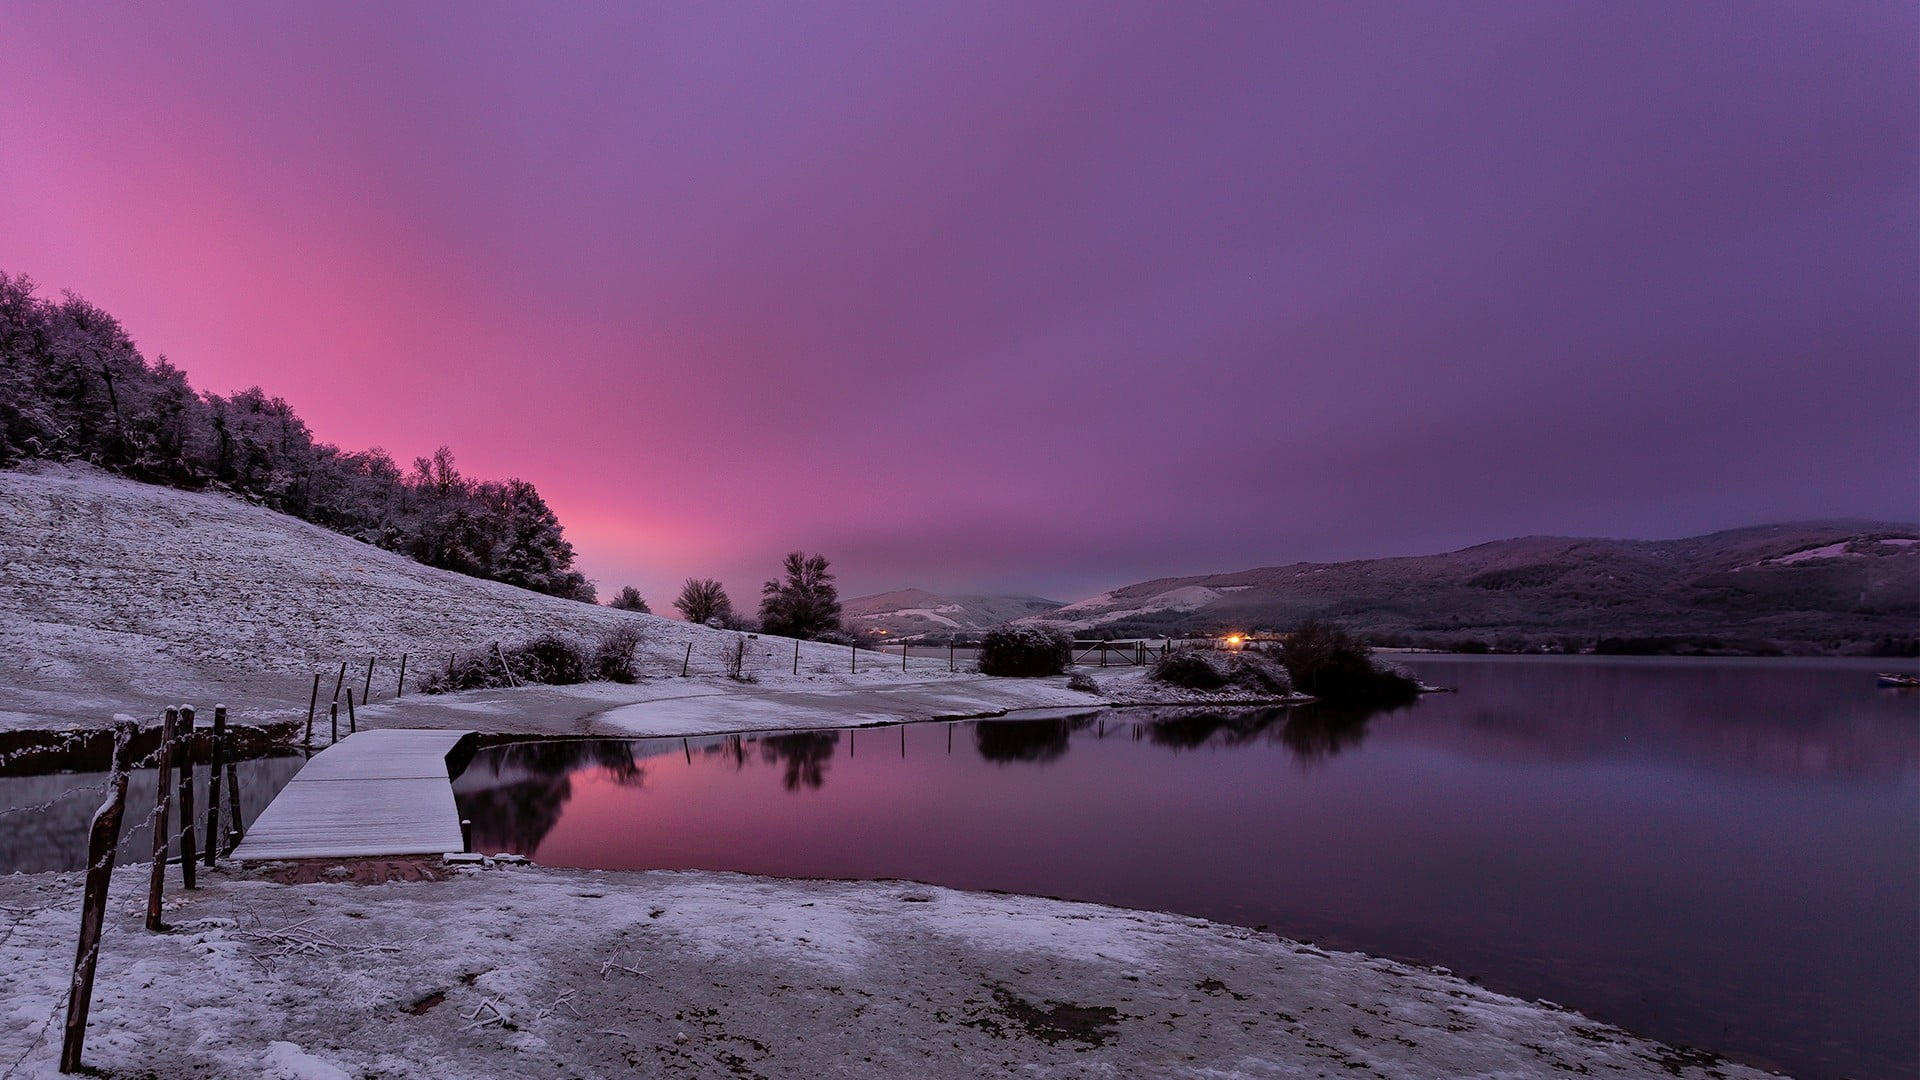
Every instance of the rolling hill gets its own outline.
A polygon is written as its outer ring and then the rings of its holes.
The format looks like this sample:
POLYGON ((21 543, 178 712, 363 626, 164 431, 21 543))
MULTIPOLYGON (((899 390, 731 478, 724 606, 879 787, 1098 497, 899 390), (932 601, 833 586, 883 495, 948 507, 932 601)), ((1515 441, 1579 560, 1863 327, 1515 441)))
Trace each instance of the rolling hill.
POLYGON ((1309 616, 1330 617, 1385 643, 1445 646, 1591 645, 1605 638, 1687 637, 1706 649, 1809 652, 1861 651, 1910 642, 1920 630, 1920 530, 1909 524, 1842 520, 1763 525, 1683 539, 1658 541, 1534 537, 1497 541, 1439 555, 1267 567, 1227 573, 1158 579, 1116 589, 1031 618, 1059 625, 1079 635, 1116 636, 1286 628, 1309 616))
POLYGON ((884 632, 889 638, 924 637, 944 638, 950 635, 975 633, 1001 623, 1050 612, 1062 606, 1060 602, 1027 595, 982 595, 942 596, 924 590, 911 588, 853 598, 842 603, 843 616, 857 628, 884 632))

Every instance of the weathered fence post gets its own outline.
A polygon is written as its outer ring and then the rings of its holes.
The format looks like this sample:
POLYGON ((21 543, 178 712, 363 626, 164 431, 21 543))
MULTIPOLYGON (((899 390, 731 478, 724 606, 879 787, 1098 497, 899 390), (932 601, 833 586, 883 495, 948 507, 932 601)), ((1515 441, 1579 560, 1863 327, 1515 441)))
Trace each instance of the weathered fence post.
POLYGON ((800 656, 800 641, 796 638, 794 642, 793 674, 797 676, 800 656))
POLYGON ((330 746, 338 742, 338 718, 339 706, 337 701, 330 703, 330 746))
POLYGON ((902 642, 902 669, 903 673, 907 671, 908 655, 909 648, 906 642, 902 642))
POLYGON ((62 1074, 79 1071, 88 1012, 110 884, 124 808, 137 725, 129 719, 116 722, 112 770, 105 799, 93 816, 89 836, 89 852, 79 939, 72 978, 60 1064, 62 1074))
POLYGON ((178 729, 179 739, 176 752, 178 769, 177 801, 180 808, 180 853, 184 886, 188 889, 196 888, 196 859, 194 803, 193 799, 195 711, 191 705, 181 705, 178 729))
POLYGON ((370 696, 371 680, 375 664, 375 658, 370 656, 367 667, 365 677, 363 681, 363 691, 361 697, 362 703, 370 702, 370 696))
POLYGON ((165 711, 157 762, 157 782, 152 844, 153 863, 151 868, 148 903, 145 925, 149 931, 162 930, 162 908, 165 872, 168 856, 168 834, 171 804, 173 742, 176 736, 178 710, 169 706, 165 711))
POLYGON ((857 674, 857 656, 858 650, 857 645, 850 647, 850 673, 857 674))
POLYGON ((242 807, 236 762, 230 755, 226 763, 226 785, 229 810, 229 820, 224 851, 230 856, 243 837, 242 807))
POLYGON ((682 677, 686 677, 688 674, 692 646, 692 642, 689 641, 683 661, 682 677))
POLYGON ((340 697, 343 682, 347 667, 347 662, 343 660, 340 665, 339 672, 336 679, 336 685, 331 700, 337 703, 340 697))
POLYGON ((219 829, 226 732, 226 706, 216 703, 210 738, 208 799, 204 858, 207 868, 215 867, 222 840, 219 829))
POLYGON ((317 695, 321 677, 321 673, 315 673, 310 701, 304 740, 304 745, 310 748, 312 744, 312 732, 317 702, 317 695))
POLYGON ((396 698, 404 695, 404 684, 408 654, 403 652, 400 661, 396 692, 396 698))
POLYGON ((355 712, 354 697, 349 687, 346 692, 346 701, 349 719, 349 728, 350 734, 357 733, 357 721, 355 712))
POLYGON ((955 669, 955 647, 950 639, 949 648, 949 668, 951 674, 955 669))

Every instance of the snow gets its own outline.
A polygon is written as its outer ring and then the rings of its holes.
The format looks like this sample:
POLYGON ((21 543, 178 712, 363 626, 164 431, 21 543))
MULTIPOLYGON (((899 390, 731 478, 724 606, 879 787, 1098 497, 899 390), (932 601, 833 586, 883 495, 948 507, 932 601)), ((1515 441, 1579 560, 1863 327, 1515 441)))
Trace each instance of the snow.
MULTIPOLYGON (((535 868, 445 870, 447 881, 282 885, 273 870, 204 872, 198 892, 170 891, 167 934, 141 929, 143 873, 134 865, 115 874, 85 1054, 88 1066, 115 1074, 308 1078, 647 1074, 809 1076, 1151 1075, 1176 1077, 1337 1075, 1522 1077, 1577 1072, 1633 1078, 1763 1076, 1746 1066, 1701 1061, 1558 1008, 1506 997, 1442 973, 1192 918, 1027 897, 970 893, 905 882, 819 882, 700 872, 613 873, 535 868), (1082 1007, 1077 1025, 1056 1006, 1082 1007)), ((0 877, 0 1057, 24 1077, 54 1077, 80 887, 80 874, 0 877)))
POLYGON ((1055 624, 1071 630, 1088 629, 1121 619, 1168 611, 1191 611, 1203 607, 1231 591, 1240 591, 1247 586, 1220 588, 1196 585, 1186 585, 1141 597, 1129 597, 1123 600, 1118 593, 1109 592, 1067 605, 1054 611, 1017 621, 1055 624))

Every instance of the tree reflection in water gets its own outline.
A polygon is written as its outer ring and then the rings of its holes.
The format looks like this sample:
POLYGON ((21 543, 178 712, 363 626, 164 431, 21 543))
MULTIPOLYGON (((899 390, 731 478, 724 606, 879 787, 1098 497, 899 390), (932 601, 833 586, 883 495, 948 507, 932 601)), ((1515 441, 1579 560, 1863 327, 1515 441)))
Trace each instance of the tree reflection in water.
POLYGON ((784 788, 791 792, 803 788, 818 789, 823 786, 827 762, 833 757, 841 738, 838 731, 821 731, 769 736, 759 739, 763 759, 770 763, 780 763, 784 766, 782 780, 784 788))
POLYGON ((977 751, 983 759, 1001 764, 1019 762, 1040 764, 1054 761, 1066 753, 1072 733, 1092 723, 1091 714, 1071 717, 1035 719, 975 721, 974 726, 977 751))
POLYGON ((572 741, 544 741, 510 744, 479 755, 454 782, 460 815, 473 821, 476 850, 533 854, 557 822, 572 793, 570 778, 576 770, 599 767, 618 786, 637 789, 644 787, 644 767, 635 760, 631 743, 596 740, 572 741))
POLYGON ((1366 736, 1369 722, 1375 717, 1396 711, 1403 706, 1382 707, 1314 705, 1284 708, 1227 710, 1201 710, 1154 714, 1145 724, 1148 742, 1180 751, 1211 745, 1225 747, 1244 746, 1262 740, 1285 745, 1301 764, 1314 764, 1360 745, 1366 736))

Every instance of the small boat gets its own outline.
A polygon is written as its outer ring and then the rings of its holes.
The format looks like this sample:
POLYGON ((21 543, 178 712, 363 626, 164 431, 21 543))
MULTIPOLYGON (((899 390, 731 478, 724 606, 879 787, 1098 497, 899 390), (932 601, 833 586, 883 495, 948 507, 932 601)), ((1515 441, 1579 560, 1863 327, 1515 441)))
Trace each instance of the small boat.
POLYGON ((1882 672, 1877 674, 1877 686, 1885 688, 1920 688, 1920 675, 1914 675, 1882 672))

